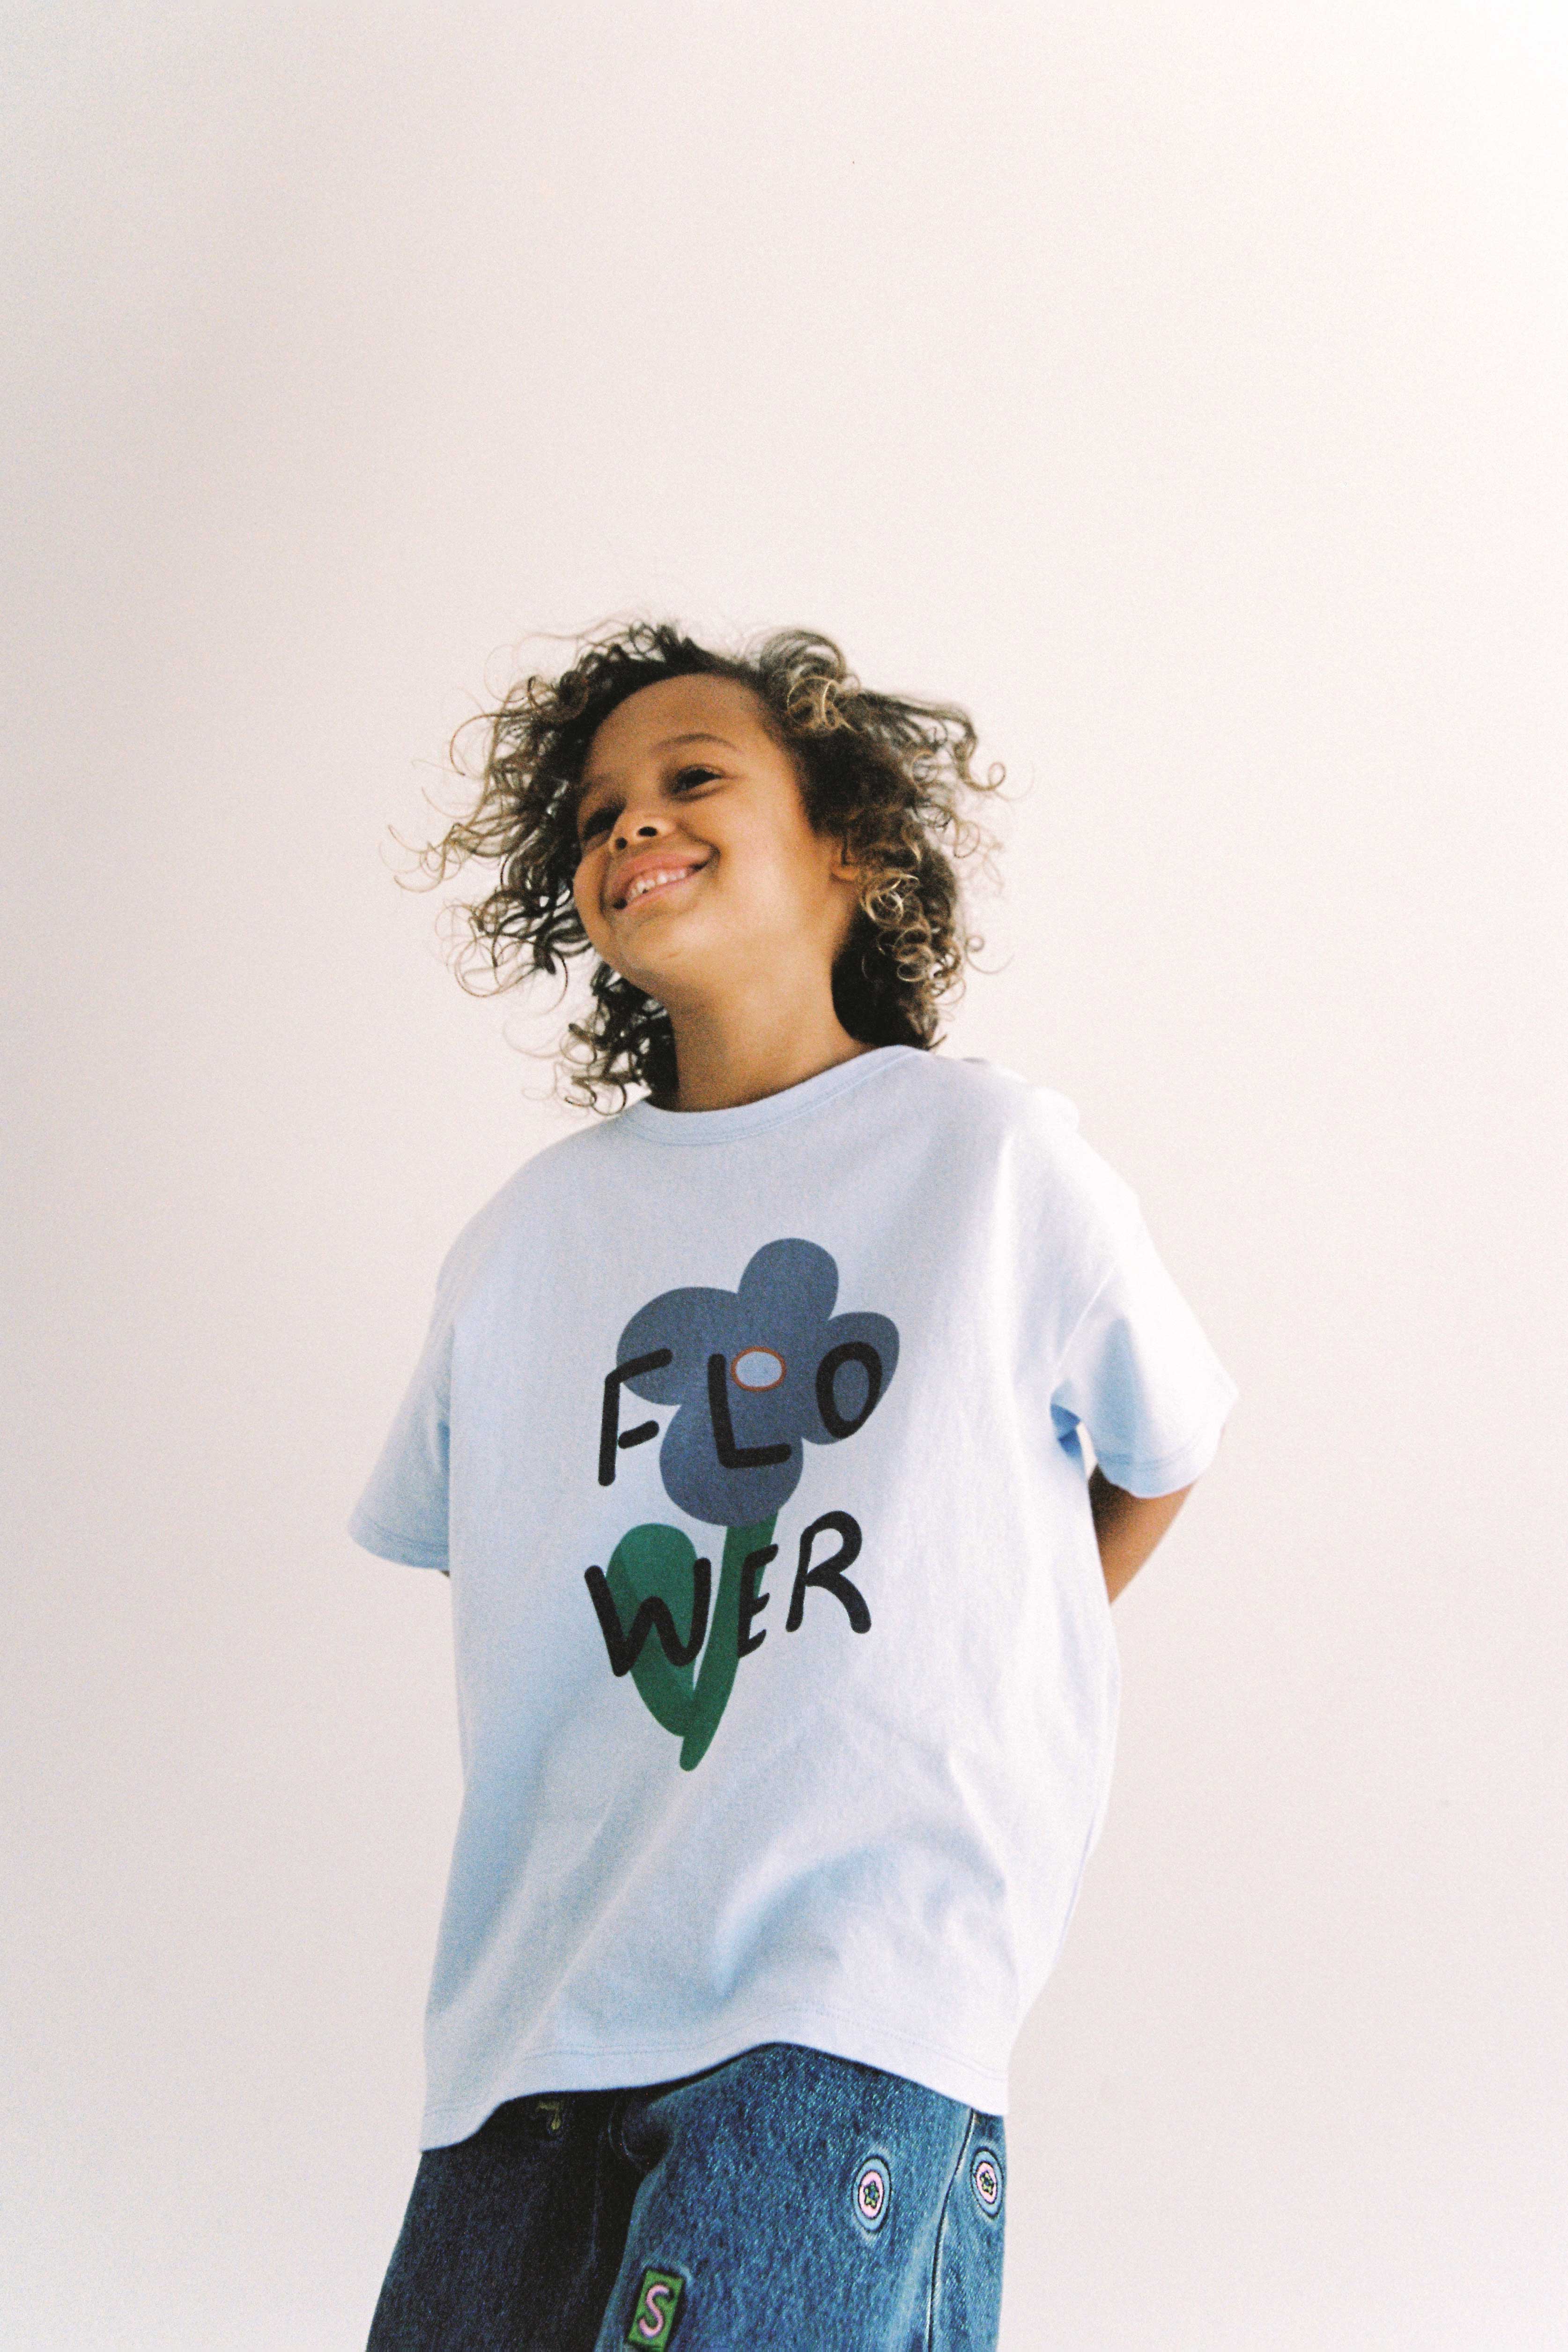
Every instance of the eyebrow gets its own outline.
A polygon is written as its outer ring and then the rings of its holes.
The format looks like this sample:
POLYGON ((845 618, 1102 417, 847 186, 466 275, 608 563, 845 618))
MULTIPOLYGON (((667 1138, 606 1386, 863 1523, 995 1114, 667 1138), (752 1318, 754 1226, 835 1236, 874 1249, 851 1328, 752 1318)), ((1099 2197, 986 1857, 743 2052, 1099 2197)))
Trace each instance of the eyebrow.
MULTIPOLYGON (((663 739, 652 748, 657 751, 679 744, 703 741, 718 743, 738 754, 738 748, 729 739, 707 730, 691 730, 663 739)), ((590 793, 614 781, 605 777, 584 778, 578 788, 577 802, 578 806, 590 793)))

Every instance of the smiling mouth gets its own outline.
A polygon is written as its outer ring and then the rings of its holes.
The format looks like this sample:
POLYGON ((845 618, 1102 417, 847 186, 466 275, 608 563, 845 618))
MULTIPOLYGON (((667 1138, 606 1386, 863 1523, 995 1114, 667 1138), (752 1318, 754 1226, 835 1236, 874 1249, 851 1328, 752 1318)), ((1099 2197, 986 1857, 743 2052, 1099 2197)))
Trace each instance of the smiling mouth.
POLYGON ((649 867, 635 876, 625 893, 615 902, 617 909, 624 911, 649 898, 688 880, 703 870, 708 861, 649 867))

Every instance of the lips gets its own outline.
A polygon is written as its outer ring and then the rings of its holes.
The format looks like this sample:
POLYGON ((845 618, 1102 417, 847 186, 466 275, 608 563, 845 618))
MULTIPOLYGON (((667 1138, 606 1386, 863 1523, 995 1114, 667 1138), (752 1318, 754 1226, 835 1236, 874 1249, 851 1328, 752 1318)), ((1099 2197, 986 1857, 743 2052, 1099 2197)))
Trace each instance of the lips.
POLYGON ((623 911, 701 871, 709 860, 668 859, 649 860, 637 868, 623 884, 612 903, 616 909, 623 911))

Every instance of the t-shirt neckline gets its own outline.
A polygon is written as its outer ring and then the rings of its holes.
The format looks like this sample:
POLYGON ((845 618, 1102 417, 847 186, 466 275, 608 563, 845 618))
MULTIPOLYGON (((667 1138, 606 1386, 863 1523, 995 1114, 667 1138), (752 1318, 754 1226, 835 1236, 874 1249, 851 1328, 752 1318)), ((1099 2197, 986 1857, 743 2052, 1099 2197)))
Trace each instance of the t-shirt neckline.
POLYGON ((647 1097, 637 1099, 618 1115, 617 1126, 639 1141, 686 1148, 728 1142, 811 1112, 856 1087, 899 1061, 923 1050, 901 1044, 871 1048, 777 1093, 750 1103, 709 1111, 679 1112, 658 1108, 647 1097))

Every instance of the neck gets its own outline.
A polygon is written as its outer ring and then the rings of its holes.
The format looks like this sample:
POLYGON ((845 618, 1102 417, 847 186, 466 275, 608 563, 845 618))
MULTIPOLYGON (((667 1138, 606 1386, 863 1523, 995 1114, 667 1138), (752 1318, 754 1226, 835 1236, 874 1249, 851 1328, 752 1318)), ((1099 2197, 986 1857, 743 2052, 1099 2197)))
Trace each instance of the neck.
POLYGON ((700 1111, 731 1108, 766 1098, 869 1050, 845 1030, 834 1012, 829 984, 781 989, 776 972, 742 994, 727 994, 721 1004, 668 1004, 677 1055, 678 1083, 674 1097, 664 1106, 679 1111, 700 1111))

